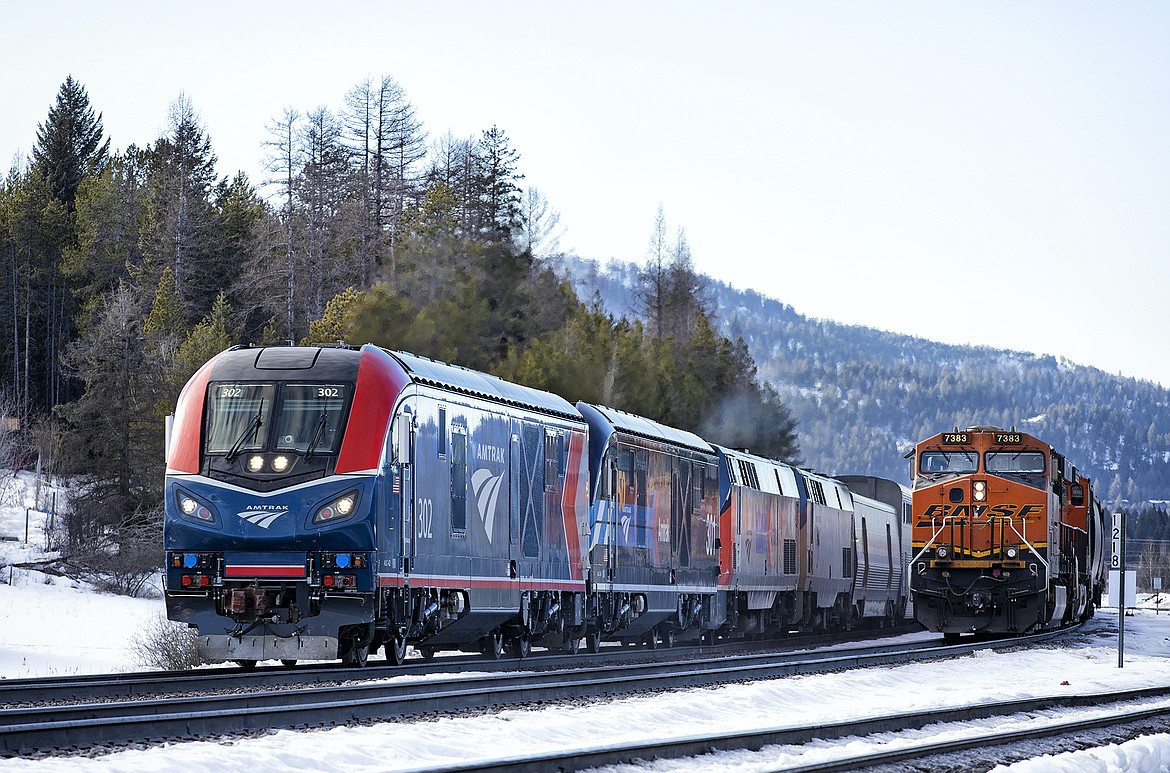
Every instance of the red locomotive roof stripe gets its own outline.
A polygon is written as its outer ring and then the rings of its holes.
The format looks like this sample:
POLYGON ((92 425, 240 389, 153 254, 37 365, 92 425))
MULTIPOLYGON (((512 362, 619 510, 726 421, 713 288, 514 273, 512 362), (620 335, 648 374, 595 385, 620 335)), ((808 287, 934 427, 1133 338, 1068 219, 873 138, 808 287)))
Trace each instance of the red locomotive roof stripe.
POLYGON ((372 346, 363 346, 353 400, 335 471, 340 474, 374 470, 378 465, 391 413, 398 396, 409 382, 409 378, 398 363, 382 350, 372 346))
POLYGON ((306 569, 304 565, 237 565, 224 567, 224 577, 305 577, 306 569))

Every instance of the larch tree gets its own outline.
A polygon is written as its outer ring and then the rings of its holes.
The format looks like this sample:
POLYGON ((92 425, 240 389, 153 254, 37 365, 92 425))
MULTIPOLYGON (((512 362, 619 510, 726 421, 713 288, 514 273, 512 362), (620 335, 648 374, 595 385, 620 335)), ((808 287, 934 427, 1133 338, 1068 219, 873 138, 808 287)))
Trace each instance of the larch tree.
POLYGON ((267 127, 271 138, 265 142, 268 152, 266 167, 271 176, 266 182, 279 186, 282 204, 281 215, 284 222, 287 290, 286 294, 287 324, 290 337, 295 337, 296 325, 295 315, 297 278, 296 240, 294 235, 297 216, 296 183, 303 165, 303 155, 299 139, 299 111, 290 107, 286 107, 281 118, 275 120, 267 127))
POLYGON ((646 320, 651 334, 655 336, 664 336, 666 332, 665 319, 668 290, 667 276, 669 261, 669 246, 667 240, 667 230, 663 207, 659 205, 651 235, 647 246, 645 268, 639 271, 638 282, 634 294, 635 299, 639 306, 636 311, 646 320))

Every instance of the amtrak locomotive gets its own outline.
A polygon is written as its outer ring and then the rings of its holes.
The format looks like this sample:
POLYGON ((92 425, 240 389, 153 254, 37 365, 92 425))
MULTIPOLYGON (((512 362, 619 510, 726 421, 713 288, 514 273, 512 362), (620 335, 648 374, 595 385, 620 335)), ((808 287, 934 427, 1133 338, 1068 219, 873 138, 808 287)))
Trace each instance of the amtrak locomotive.
POLYGON ((474 371, 368 345, 361 347, 235 347, 216 356, 195 374, 180 394, 168 443, 164 536, 168 616, 197 630, 201 652, 210 659, 251 665, 260 660, 336 659, 361 666, 376 649, 400 664, 410 644, 425 656, 445 648, 524 657, 533 645, 575 652, 582 642, 594 652, 604 640, 667 646, 682 638, 782 636, 793 630, 837 630, 901 620, 908 605, 904 571, 910 538, 904 489, 889 481, 859 477, 845 483, 739 451, 712 446, 696 435, 607 407, 576 403, 474 371))

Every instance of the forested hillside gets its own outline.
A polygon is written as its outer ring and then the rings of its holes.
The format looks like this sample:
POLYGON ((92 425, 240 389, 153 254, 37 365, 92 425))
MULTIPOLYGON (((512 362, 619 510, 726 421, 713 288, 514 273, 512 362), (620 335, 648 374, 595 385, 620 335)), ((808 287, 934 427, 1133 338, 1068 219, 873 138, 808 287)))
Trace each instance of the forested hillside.
POLYGON ((110 139, 83 85, 70 76, 51 102, 31 156, 16 162, 0 186, 0 466, 36 466, 43 474, 72 476, 71 507, 60 515, 56 549, 92 567, 158 562, 164 468, 164 422, 186 380, 209 358, 233 344, 374 343, 476 368, 580 400, 606 404, 702 434, 714 442, 751 447, 780 459, 798 458, 792 419, 777 393, 760 382, 745 344, 718 332, 691 265, 658 234, 659 252, 639 278, 637 319, 583 304, 544 259, 557 216, 536 187, 522 188, 521 154, 497 125, 471 137, 429 136, 402 88, 391 78, 363 82, 342 93, 338 108, 288 109, 270 122, 266 182, 220 173, 210 133, 190 100, 180 94, 159 137, 110 139))
MULTIPOLYGON (((1109 374, 1100 370, 1021 352, 941 344, 917 338, 805 317, 788 305, 755 291, 740 291, 720 282, 707 283, 720 328, 732 338, 742 336, 757 364, 761 377, 776 388, 796 418, 800 445, 807 464, 829 473, 869 472, 908 482, 908 469, 902 457, 916 441, 949 428, 985 424, 1016 428, 1042 437, 1101 482, 1100 495, 1111 507, 1119 498, 1132 503, 1170 499, 1170 391, 1152 383, 1109 374)), ((597 292, 609 308, 624 312, 637 311, 633 293, 639 272, 635 265, 616 262, 603 267, 592 261, 566 260, 564 266, 583 298, 597 292)))
POLYGON ((231 345, 345 341, 397 348, 483 370, 576 400, 606 404, 701 434, 708 440, 835 473, 872 472, 905 481, 903 454, 914 440, 952 426, 987 423, 1026 429, 1046 438, 1098 478, 1109 501, 1166 499, 1170 468, 1170 399, 1161 387, 1021 353, 951 346, 806 318, 777 300, 710 282, 694 270, 684 233, 669 241, 662 212, 652 225, 643 267, 598 264, 554 255, 557 214, 535 186, 524 187, 520 152, 496 125, 472 137, 431 136, 393 78, 357 83, 332 108, 288 109, 271 121, 265 182, 219 171, 212 138, 191 101, 179 95, 158 138, 108 138, 83 85, 70 76, 50 104, 31 155, 14 163, 0 187, 0 466, 37 466, 43 473, 73 476, 72 505, 56 519, 58 550, 91 568, 133 565, 151 568, 157 563, 164 468, 164 422, 186 380, 207 359, 231 345))

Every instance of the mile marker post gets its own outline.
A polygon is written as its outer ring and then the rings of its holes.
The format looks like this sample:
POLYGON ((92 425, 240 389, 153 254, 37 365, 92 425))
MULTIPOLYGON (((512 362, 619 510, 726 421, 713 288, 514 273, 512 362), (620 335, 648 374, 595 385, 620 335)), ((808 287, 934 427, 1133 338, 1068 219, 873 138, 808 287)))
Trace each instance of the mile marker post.
POLYGON ((1118 668, 1124 668, 1124 619, 1125 589, 1125 538, 1124 521, 1122 513, 1118 512, 1113 514, 1112 523, 1112 547, 1111 568, 1117 572, 1117 589, 1118 597, 1117 601, 1119 634, 1118 639, 1118 668))

